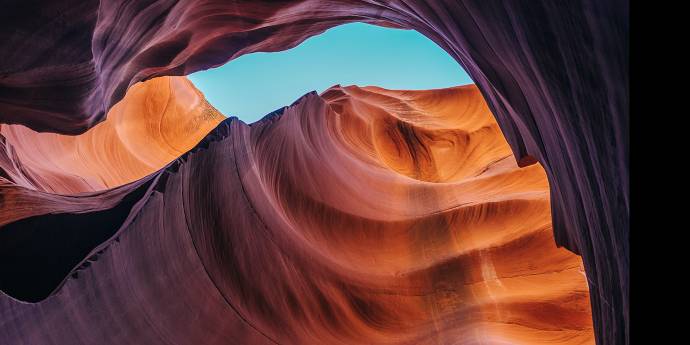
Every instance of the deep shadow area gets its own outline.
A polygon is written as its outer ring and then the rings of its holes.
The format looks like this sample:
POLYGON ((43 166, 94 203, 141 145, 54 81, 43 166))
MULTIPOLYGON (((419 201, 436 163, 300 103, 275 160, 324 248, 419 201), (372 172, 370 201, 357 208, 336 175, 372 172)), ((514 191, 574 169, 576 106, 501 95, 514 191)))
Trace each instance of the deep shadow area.
MULTIPOLYGON (((41 215, 20 220, 0 227, 0 290, 17 299, 29 302, 38 302, 48 297, 60 284, 73 268, 89 254, 92 250, 115 234, 127 217, 133 207, 144 195, 151 182, 144 184, 125 196, 118 205, 110 209, 87 213, 77 214, 68 213, 41 215)), ((87 261, 85 267, 91 264, 87 261)))

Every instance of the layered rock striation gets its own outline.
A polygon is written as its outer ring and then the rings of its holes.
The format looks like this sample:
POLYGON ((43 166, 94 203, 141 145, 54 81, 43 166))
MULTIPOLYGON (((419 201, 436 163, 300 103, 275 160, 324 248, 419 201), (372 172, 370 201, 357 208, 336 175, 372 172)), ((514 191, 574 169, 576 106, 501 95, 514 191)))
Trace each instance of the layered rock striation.
POLYGON ((556 243, 581 255, 588 275, 596 334, 600 344, 628 344, 629 248, 629 114, 628 93, 629 3, 622 0, 586 0, 566 2, 538 1, 501 2, 478 0, 389 1, 339 0, 249 1, 199 0, 168 1, 130 0, 100 2, 95 0, 23 1, 7 1, 0 16, 0 122, 26 125, 35 130, 72 134, 80 133, 102 121, 110 108, 124 97, 126 90, 137 82, 164 75, 182 75, 222 64, 247 52, 284 50, 335 25, 356 21, 417 30, 444 48, 468 71, 486 99, 520 166, 541 162, 550 182, 552 219, 556 243))
MULTIPOLYGON (((392 91, 374 87, 334 86, 320 95, 313 93, 249 126, 233 117, 222 121, 194 147, 169 163, 160 158, 161 169, 128 183, 117 170, 106 191, 99 185, 83 185, 79 193, 55 194, 38 185, 22 185, 11 176, 4 178, 0 235, 0 273, 4 295, 0 295, 0 337, 10 344, 74 343, 275 344, 592 344, 594 333, 587 281, 580 256, 554 244, 547 177, 539 163, 521 169, 476 86, 424 91, 392 91)), ((174 96, 194 94, 185 80, 162 77, 132 88, 141 91, 125 98, 102 125, 136 110, 142 123, 165 123, 159 112, 139 112, 138 102, 175 89, 174 96), (169 88, 180 84, 184 90, 169 88)), ((37 147, 63 140, 52 135, 15 131, 4 140, 7 147, 21 147, 22 137, 30 137, 37 147)), ((124 131, 117 142, 159 140, 161 131, 124 131)), ((53 175, 79 175, 83 167, 53 161, 53 175)), ((10 156, 12 165, 44 169, 26 161, 30 152, 10 156)), ((71 147, 54 145, 52 152, 56 157, 78 154, 71 147)), ((113 146, 101 145, 89 154, 105 158, 113 146)), ((111 163, 94 161, 87 172, 101 171, 111 163)), ((113 125, 102 127, 99 137, 118 130, 113 125)), ((212 123, 197 121, 199 133, 212 123)), ((72 140, 91 140, 88 132, 72 140)), ((179 112, 193 118, 198 110, 179 112)), ((7 172, 7 159, 0 162, 7 172)), ((125 150, 122 155, 141 153, 125 150)))
POLYGON ((164 166, 195 146, 208 132, 219 124, 225 117, 212 107, 190 81, 182 77, 153 79, 133 86, 122 101, 112 108, 106 120, 82 135, 73 136, 50 133, 39 133, 21 125, 0 125, 0 168, 4 176, 19 186, 52 193, 65 194, 105 190, 138 180, 164 166))

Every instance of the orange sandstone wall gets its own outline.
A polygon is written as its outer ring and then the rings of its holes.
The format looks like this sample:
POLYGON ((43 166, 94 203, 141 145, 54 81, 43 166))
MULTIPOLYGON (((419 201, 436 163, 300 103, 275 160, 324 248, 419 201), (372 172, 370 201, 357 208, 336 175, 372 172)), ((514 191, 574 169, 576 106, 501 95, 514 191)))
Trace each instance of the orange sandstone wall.
POLYGON ((111 109, 106 120, 85 133, 77 136, 35 132, 21 125, 0 125, 0 134, 4 138, 6 154, 14 155, 14 164, 6 164, 6 172, 15 183, 29 188, 63 194, 102 190, 133 182, 159 169, 192 148, 198 142, 225 117, 207 103, 204 97, 186 77, 163 77, 135 84, 129 90, 125 98, 111 109))
POLYGON ((134 87, 103 124, 76 138, 34 133, 22 128, 3 126, 6 147, 15 147, 17 154, 9 160, 26 174, 4 179, 2 207, 5 219, 24 210, 0 231, 0 262, 13 262, 13 266, 0 266, 5 292, 28 303, 0 294, 0 334, 10 343, 78 340, 84 343, 143 343, 216 344, 593 344, 594 338, 587 283, 580 257, 555 245, 550 217, 548 181, 540 164, 520 168, 477 88, 472 85, 439 90, 393 91, 374 87, 334 86, 320 95, 313 93, 249 126, 234 118, 222 121, 185 78, 158 78, 134 87), (77 251, 75 261, 49 267, 65 270, 63 276, 43 279, 51 256, 77 251), (90 226, 111 209, 117 217, 106 215, 115 228, 97 238, 90 226), (73 240, 37 249, 30 240, 69 233, 73 240), (20 252, 1 244, 28 237, 20 252), (43 287, 30 295, 11 294, 29 286, 43 287), (110 191, 73 194, 120 185, 110 191), (89 238, 95 245, 74 247, 89 238), (41 191, 72 193, 63 197, 41 191), (21 232, 32 227, 35 236, 21 232), (89 183, 74 183, 79 176, 89 183))
POLYGON ((104 120, 109 111, 135 83, 164 75, 184 75, 220 65, 247 53, 285 50, 334 26, 354 21, 417 30, 446 50, 467 71, 482 92, 521 166, 540 163, 548 176, 551 199, 552 224, 556 243, 581 256, 588 275, 595 331, 598 344, 629 344, 630 195, 629 178, 629 0, 540 1, 432 0, 198 0, 157 1, 145 0, 20 0, 4 7, 0 17, 0 122, 25 125, 35 130, 79 135, 104 120))

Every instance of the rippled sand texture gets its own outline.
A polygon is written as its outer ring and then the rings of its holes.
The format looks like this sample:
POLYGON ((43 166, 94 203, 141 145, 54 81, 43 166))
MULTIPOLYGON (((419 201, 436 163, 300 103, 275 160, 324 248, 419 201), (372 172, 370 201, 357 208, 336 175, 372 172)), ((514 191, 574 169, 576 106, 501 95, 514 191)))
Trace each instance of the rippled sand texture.
POLYGON ((203 95, 185 77, 166 77, 135 84, 127 93, 125 98, 111 109, 106 120, 82 135, 74 136, 35 132, 21 125, 0 125, 0 145, 4 145, 0 158, 7 174, 15 183, 27 188, 63 194, 101 190, 132 182, 158 170, 193 147, 225 117, 207 103, 203 95))
MULTIPOLYGON (((234 118, 223 121, 191 151, 152 175, 109 191, 61 197, 27 190, 9 183, 3 208, 8 209, 12 196, 21 195, 32 204, 36 237, 64 223, 75 239, 89 237, 93 242, 74 263, 51 268, 67 267, 66 280, 36 280, 46 265, 28 265, 20 274, 2 266, 4 277, 11 276, 20 282, 2 289, 18 291, 30 282, 45 287, 24 298, 37 303, 28 304, 0 295, 0 335, 11 344, 53 341, 59 343, 286 344, 594 344, 589 295, 580 257, 555 245, 550 220, 548 182, 540 164, 520 168, 475 85, 428 91, 393 91, 372 87, 333 87, 320 95, 313 93, 249 126, 234 118), (106 209, 118 213, 112 233, 101 234, 101 242, 74 224, 90 224, 106 209), (42 204, 76 216, 67 220, 46 214, 42 204), (42 228, 37 220, 50 216, 51 229, 42 228)), ((0 256, 25 256, 23 263, 74 247, 44 248, 34 258, 29 245, 19 254, 0 250, 0 256)), ((157 140, 171 132, 133 129, 119 140, 157 140)), ((133 90, 158 95, 156 88, 186 82, 162 77, 133 90)), ((125 182, 136 173, 114 169, 112 185, 125 182)), ((202 133, 209 123, 189 120, 181 110, 176 116, 202 125, 186 133, 202 133)), ((145 112, 145 123, 162 122, 155 112, 145 112)), ((66 166, 65 174, 80 174, 80 166, 66 166)), ((28 134, 13 131, 9 144, 28 134)), ((130 95, 114 109, 127 109, 130 95)), ((128 151, 133 157, 147 157, 146 152, 128 151)), ((32 142, 55 138, 41 135, 32 142)), ((156 156, 162 166, 169 158, 156 156)), ((140 158, 151 165, 155 160, 140 158)))

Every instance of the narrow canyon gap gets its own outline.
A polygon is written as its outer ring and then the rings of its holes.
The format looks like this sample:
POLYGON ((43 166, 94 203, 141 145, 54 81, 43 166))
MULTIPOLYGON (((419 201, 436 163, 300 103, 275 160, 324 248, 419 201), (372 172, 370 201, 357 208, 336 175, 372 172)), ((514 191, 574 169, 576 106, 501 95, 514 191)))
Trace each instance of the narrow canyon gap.
POLYGON ((388 89, 403 90, 421 90, 446 88, 474 83, 469 76, 451 56, 435 43, 416 31, 384 27, 361 23, 350 23, 331 28, 321 34, 310 37, 294 48, 278 52, 246 54, 219 67, 190 74, 189 78, 215 108, 227 116, 235 116, 247 123, 255 122, 266 114, 291 103, 306 93, 313 91, 321 93, 333 85, 377 86, 388 89))

